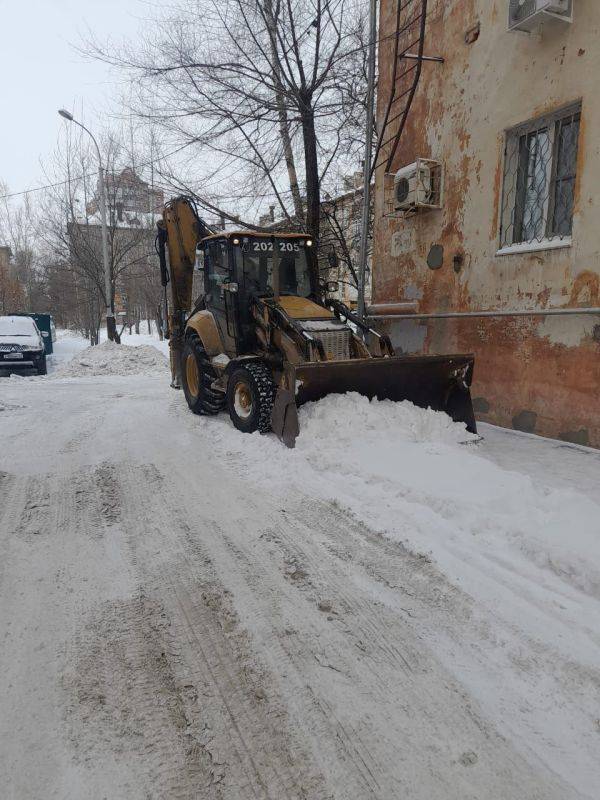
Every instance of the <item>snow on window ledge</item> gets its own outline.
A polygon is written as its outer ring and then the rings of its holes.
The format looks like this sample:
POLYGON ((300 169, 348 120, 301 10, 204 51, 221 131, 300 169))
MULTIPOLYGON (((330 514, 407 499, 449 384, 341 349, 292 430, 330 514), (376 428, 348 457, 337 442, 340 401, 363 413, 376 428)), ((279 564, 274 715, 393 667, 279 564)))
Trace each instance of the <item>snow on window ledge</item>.
POLYGON ((528 242, 509 245, 501 248, 494 254, 497 256, 511 255, 550 250, 567 248, 572 246, 572 237, 565 237, 561 239, 544 239, 540 241, 528 242))

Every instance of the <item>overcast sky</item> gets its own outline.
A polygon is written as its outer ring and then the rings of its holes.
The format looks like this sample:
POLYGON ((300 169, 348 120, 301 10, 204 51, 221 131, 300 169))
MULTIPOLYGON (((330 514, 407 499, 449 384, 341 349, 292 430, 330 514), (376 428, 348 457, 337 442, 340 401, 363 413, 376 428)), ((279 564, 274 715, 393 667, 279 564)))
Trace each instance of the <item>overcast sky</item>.
POLYGON ((57 114, 57 109, 62 106, 81 114, 82 108, 87 124, 93 127, 94 121, 106 114, 118 113, 119 86, 116 77, 106 65, 88 62, 73 50, 71 44, 79 42, 89 26, 99 38, 133 36, 141 25, 141 18, 148 16, 148 4, 137 0, 0 0, 2 39, 0 47, 0 72, 2 79, 3 108, 0 117, 0 178, 14 191, 30 188, 43 182, 40 160, 48 156, 54 148, 60 128, 66 124, 57 114))

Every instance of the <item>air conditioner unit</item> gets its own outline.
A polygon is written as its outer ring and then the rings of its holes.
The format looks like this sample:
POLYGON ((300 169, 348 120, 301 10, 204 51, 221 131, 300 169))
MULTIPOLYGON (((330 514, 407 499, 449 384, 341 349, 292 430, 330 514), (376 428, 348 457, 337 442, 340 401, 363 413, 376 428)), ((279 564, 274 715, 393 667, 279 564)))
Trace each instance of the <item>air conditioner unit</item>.
POLYGON ((418 159, 414 163, 402 168, 394 175, 393 190, 393 206, 395 211, 402 211, 406 212, 415 211, 420 208, 441 208, 442 172, 441 163, 425 159, 418 159))
POLYGON ((509 0, 509 30, 513 30, 530 32, 536 29, 545 21, 559 21, 569 23, 573 22, 573 0, 509 0))

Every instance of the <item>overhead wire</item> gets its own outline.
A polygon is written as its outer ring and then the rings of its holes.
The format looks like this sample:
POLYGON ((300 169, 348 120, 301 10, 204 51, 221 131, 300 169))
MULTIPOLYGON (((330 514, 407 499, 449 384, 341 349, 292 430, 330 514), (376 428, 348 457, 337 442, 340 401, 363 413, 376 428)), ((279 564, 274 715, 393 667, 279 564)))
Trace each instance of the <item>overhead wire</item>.
MULTIPOLYGON (((57 188, 77 181, 98 176, 100 170, 96 170, 56 182, 43 185, 15 192, 10 192, 0 196, 0 200, 7 199, 53 188, 57 188)), ((163 155, 156 159, 152 159, 137 165, 140 168, 158 165, 162 160, 178 153, 190 146, 191 143, 187 143, 163 155)))
MULTIPOLYGON (((75 177, 26 189, 10 192, 0 195, 0 200, 5 200, 55 188, 77 181, 99 176, 99 169, 75 177)), ((195 143, 189 142, 165 154, 137 165, 138 169, 158 165, 160 161, 177 154, 195 143)), ((220 199, 228 200, 273 197, 273 192, 260 194, 234 195, 228 197, 224 196, 220 199)), ((368 49, 369 44, 365 44, 344 53, 337 61, 368 49)), ((383 42, 400 36, 398 30, 393 33, 378 38, 376 43, 379 47, 383 42)), ((411 5, 414 0, 406 0, 402 5, 402 0, 398 0, 402 10, 411 5)), ((310 31, 312 22, 304 32, 300 34, 300 38, 310 31)), ((282 190, 280 194, 291 194, 291 190, 282 190)), ((382 146, 389 143, 388 139, 382 146)))

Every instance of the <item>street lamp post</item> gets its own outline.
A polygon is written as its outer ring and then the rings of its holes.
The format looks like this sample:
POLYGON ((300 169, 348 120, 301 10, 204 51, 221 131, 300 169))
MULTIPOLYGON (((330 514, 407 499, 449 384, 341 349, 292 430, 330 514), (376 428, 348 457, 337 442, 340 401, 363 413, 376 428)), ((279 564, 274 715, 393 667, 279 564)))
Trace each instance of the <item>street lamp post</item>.
POLYGON ((112 289, 111 282, 111 274, 108 250, 107 215, 106 193, 105 178, 100 149, 96 139, 89 129, 80 122, 76 120, 70 112, 64 109, 59 109, 59 115, 82 128, 91 138, 96 149, 99 165, 100 187, 100 201, 102 248, 105 283, 107 336, 109 340, 118 342, 119 338, 117 334, 115 317, 111 302, 112 289))

